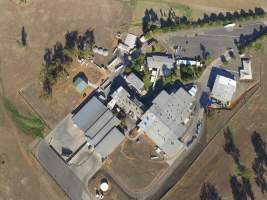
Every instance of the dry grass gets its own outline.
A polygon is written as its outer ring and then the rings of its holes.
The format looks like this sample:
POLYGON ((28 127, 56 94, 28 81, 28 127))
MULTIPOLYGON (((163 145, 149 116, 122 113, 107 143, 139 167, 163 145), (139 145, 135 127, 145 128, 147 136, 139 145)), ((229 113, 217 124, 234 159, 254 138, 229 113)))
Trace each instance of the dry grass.
POLYGON ((140 138, 141 143, 136 145, 136 142, 127 140, 123 143, 122 142, 121 148, 117 148, 110 157, 112 163, 108 166, 110 171, 111 169, 124 183, 129 188, 136 190, 140 190, 150 185, 151 182, 158 176, 168 167, 167 163, 160 161, 154 161, 150 160, 150 155, 153 150, 154 145, 146 136, 142 135, 140 138))

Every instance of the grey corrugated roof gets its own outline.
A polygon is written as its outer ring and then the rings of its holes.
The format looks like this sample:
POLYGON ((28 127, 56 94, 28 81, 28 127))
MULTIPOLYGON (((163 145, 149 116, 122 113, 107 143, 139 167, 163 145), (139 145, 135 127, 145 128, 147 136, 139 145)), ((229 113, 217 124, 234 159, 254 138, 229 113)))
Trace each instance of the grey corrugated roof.
POLYGON ((132 72, 129 76, 128 75, 126 79, 135 89, 140 90, 144 87, 144 83, 133 73, 132 72))
POLYGON ((109 111, 111 110, 107 110, 103 115, 102 114, 96 122, 95 120, 95 122, 85 133, 85 135, 91 138, 91 139, 94 138, 103 127, 104 126, 111 120, 112 117, 113 119, 113 114, 109 111))
POLYGON ((101 154, 102 157, 106 157, 115 150, 118 145, 123 141, 124 137, 124 136, 115 126, 102 140, 95 148, 97 152, 101 154))
POLYGON ((86 103, 72 118, 74 123, 82 130, 85 132, 86 132, 89 127, 93 125, 93 124, 108 108, 103 104, 95 97, 94 97, 86 103))
POLYGON ((102 142, 102 139, 116 126, 120 124, 120 120, 116 117, 115 116, 113 117, 103 126, 102 126, 101 130, 99 130, 93 139, 89 140, 87 140, 91 145, 96 146, 101 142, 102 142))
POLYGON ((169 70, 173 68, 174 66, 175 61, 174 60, 171 56, 162 56, 154 55, 152 56, 148 56, 147 59, 147 64, 148 68, 153 68, 160 69, 160 74, 163 75, 164 75, 164 69, 169 69, 169 70))

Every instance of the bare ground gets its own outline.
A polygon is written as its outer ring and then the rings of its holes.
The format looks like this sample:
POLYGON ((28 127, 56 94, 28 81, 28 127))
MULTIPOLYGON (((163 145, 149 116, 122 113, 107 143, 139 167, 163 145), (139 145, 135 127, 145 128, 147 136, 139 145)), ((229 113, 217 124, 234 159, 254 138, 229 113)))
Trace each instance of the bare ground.
MULTIPOLYGON (((64 41, 64 34, 68 31, 76 30, 83 32, 88 28, 93 27, 95 31, 97 45, 107 48, 112 44, 113 33, 128 28, 124 26, 131 17, 131 11, 127 5, 121 2, 108 0, 99 1, 95 0, 86 1, 82 0, 59 0, 55 1, 49 0, 31 0, 29 4, 25 6, 18 5, 11 1, 0 1, 0 33, 1 41, 0 50, 1 88, 1 98, 2 96, 2 85, 5 92, 5 96, 12 101, 21 112, 25 113, 29 112, 28 107, 17 92, 22 88, 27 86, 34 82, 38 84, 38 80, 45 48, 53 46, 58 41, 64 41), (20 38, 20 32, 23 25, 28 35, 28 47, 22 48, 17 42, 20 38)), ((29 145, 33 140, 29 137, 24 135, 15 127, 13 123, 4 111, 1 99, 0 106, 0 157, 1 161, 0 172, 0 200, 16 199, 23 200, 47 200, 68 199, 56 184, 39 165, 32 156, 30 152, 29 145)), ((61 109, 67 111, 73 105, 63 104, 61 109)))
POLYGON ((161 161, 157 160, 157 161, 150 160, 150 154, 154 152, 154 145, 150 139, 147 136, 143 135, 140 138, 140 144, 138 144, 134 141, 126 140, 121 144, 120 148, 118 148, 111 154, 110 158, 111 162, 108 164, 107 168, 113 172, 122 182, 128 188, 132 190, 142 190, 150 185, 153 180, 158 178, 163 171, 169 166, 165 161, 161 161))

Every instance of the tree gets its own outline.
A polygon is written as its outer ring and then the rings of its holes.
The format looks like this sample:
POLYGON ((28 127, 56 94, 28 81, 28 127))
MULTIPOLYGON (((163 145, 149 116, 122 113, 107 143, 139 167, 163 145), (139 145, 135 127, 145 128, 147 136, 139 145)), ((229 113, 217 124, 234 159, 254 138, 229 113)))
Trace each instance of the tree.
POLYGON ((247 200, 246 192, 245 191, 242 183, 239 182, 236 176, 231 176, 230 179, 230 185, 232 190, 233 198, 235 200, 247 200))
POLYGON ((266 144, 261 137, 261 135, 255 131, 252 135, 251 137, 251 141, 253 145, 255 152, 257 156, 261 161, 267 165, 267 159, 266 148, 266 144))
POLYGON ((25 28, 23 25, 21 32, 21 42, 23 46, 26 46, 27 44, 27 34, 25 30, 25 28))
POLYGON ((218 193, 216 188, 215 187, 215 186, 208 182, 207 183, 203 183, 200 194, 200 200, 221 200, 221 198, 218 193))
POLYGON ((231 155, 237 165, 240 166, 239 158, 240 156, 238 148, 236 147, 233 139, 232 133, 229 127, 227 127, 227 128, 224 132, 225 143, 224 148, 225 152, 230 155, 231 155))
POLYGON ((65 35, 65 48, 72 50, 75 48, 75 45, 77 41, 78 36, 78 32, 77 31, 73 31, 71 32, 67 32, 65 35))
POLYGON ((252 190, 252 187, 249 179, 247 178, 242 177, 243 187, 247 195, 248 196, 249 196, 251 200, 254 200, 255 199, 254 194, 252 190))

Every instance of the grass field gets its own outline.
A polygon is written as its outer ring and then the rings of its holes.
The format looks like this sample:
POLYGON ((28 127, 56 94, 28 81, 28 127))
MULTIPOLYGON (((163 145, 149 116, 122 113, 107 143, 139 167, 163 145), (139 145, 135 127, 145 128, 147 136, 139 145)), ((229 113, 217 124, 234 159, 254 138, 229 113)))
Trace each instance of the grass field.
POLYGON ((4 99, 4 107, 6 110, 11 116, 11 117, 17 126, 25 133, 30 135, 34 138, 38 137, 42 138, 43 136, 43 131, 45 127, 44 123, 37 117, 36 116, 32 114, 28 116, 26 116, 20 113, 17 109, 8 99, 4 99))
POLYGON ((171 8, 176 12, 177 16, 186 16, 190 18, 196 19, 203 16, 204 13, 208 14, 213 13, 232 11, 242 9, 252 9, 256 7, 261 7, 267 10, 267 2, 263 0, 257 0, 253 1, 251 0, 247 1, 239 0, 221 0, 219 4, 217 1, 203 0, 190 0, 192 1, 184 0, 129 0, 131 6, 132 4, 133 10, 132 25, 141 26, 141 20, 144 15, 145 9, 149 9, 152 8, 158 15, 160 18, 160 9, 167 14, 168 10, 171 8))

